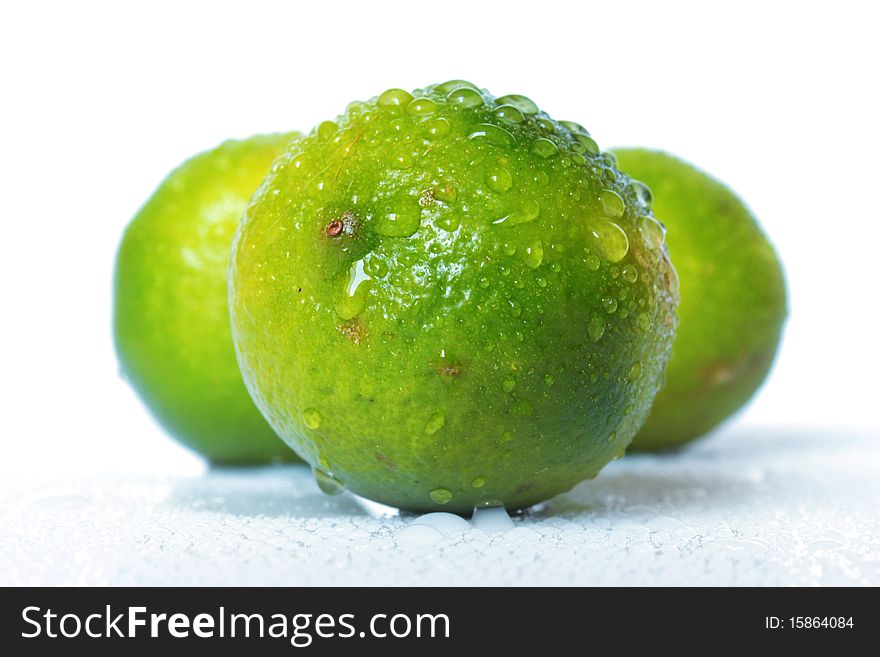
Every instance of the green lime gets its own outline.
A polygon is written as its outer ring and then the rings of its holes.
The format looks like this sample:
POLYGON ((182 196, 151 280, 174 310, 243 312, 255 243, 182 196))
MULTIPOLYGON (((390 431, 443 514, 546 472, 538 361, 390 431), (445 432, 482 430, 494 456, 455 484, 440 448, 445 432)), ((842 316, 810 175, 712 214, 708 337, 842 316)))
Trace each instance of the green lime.
POLYGON ((661 228, 642 203, 641 193, 578 123, 553 121, 525 96, 494 97, 468 83, 455 81, 411 92, 393 88, 366 102, 354 102, 338 120, 321 123, 310 135, 292 144, 254 197, 236 239, 229 271, 233 333, 246 384, 272 427, 312 465, 321 488, 332 493, 344 487, 373 500, 414 510, 442 509, 465 513, 480 505, 528 506, 569 489, 621 454, 644 419, 661 380, 675 328, 676 275, 667 258, 661 228))
POLYGON ((116 348, 124 376, 130 381, 158 421, 184 444, 215 462, 244 464, 296 457, 290 449, 279 439, 254 406, 241 379, 230 334, 226 279, 226 271, 232 238, 249 199, 279 153, 283 152, 292 134, 256 136, 242 141, 229 141, 208 152, 197 155, 169 174, 127 227, 117 255, 114 295, 114 327, 116 348))
POLYGON ((706 434, 744 405, 764 381, 776 354, 787 312, 785 280, 778 257, 752 213, 729 188, 693 166, 667 153, 640 149, 615 150, 622 169, 651 188, 654 196, 653 209, 667 227, 669 249, 679 274, 681 290, 680 321, 663 389, 658 395, 648 421, 636 437, 631 449, 660 449, 677 445, 706 434))

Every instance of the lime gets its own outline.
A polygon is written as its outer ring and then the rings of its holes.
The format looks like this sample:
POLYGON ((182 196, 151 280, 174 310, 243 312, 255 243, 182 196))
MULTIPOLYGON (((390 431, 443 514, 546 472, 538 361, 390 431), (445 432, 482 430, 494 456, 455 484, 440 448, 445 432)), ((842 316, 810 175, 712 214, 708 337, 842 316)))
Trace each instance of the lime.
POLYGON ((211 460, 223 463, 257 463, 296 456, 276 435, 253 404, 242 381, 230 335, 226 280, 227 265, 232 238, 248 201, 277 155, 283 151, 293 135, 275 134, 228 142, 194 157, 169 174, 127 227, 117 256, 114 295, 114 326, 116 347, 123 373, 160 423, 181 442, 211 460))
POLYGON ((680 321, 665 382, 647 422, 634 441, 632 449, 659 449, 678 445, 708 433, 745 404, 764 381, 776 354, 787 312, 785 281, 779 259, 753 214, 729 188, 693 166, 667 153, 640 149, 622 149, 615 152, 624 171, 647 184, 654 193, 654 211, 667 227, 669 248, 679 274, 681 290, 680 321))
POLYGON ((392 88, 370 101, 351 103, 343 116, 320 124, 310 135, 292 144, 254 197, 236 239, 230 269, 233 334, 246 384, 271 425, 314 469, 320 487, 331 493, 346 488, 379 502, 416 510, 441 509, 465 513, 481 505, 528 506, 555 495, 592 476, 624 450, 644 420, 660 382, 674 332, 677 282, 663 245, 663 231, 644 204, 644 189, 621 173, 580 124, 554 121, 523 95, 496 97, 461 80, 409 92, 392 88))

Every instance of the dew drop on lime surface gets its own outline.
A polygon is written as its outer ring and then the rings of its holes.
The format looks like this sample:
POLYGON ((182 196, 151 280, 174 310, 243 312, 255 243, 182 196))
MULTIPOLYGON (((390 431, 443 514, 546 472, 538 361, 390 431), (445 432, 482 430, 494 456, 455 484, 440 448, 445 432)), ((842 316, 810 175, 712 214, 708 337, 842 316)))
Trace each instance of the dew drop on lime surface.
POLYGON ((631 187, 637 199, 644 210, 651 210, 653 201, 653 196, 649 187, 645 184, 637 180, 633 180, 631 183, 631 187))
POLYGON ((665 229, 662 224, 652 217, 646 215, 639 218, 638 229, 643 239, 649 248, 654 249, 662 247, 665 240, 665 229))
POLYGON ((453 498, 453 493, 448 489, 440 487, 442 488, 437 488, 430 491, 429 495, 432 501, 437 504, 444 505, 450 502, 453 498))
POLYGON ((499 192, 504 192, 510 189, 513 183, 513 177, 507 169, 502 167, 498 167, 490 170, 487 176, 487 185, 492 191, 499 192))
POLYGON ((616 192, 610 189, 606 189, 599 192, 599 200, 602 212, 605 216, 614 219, 621 217, 625 210, 625 203, 621 196, 616 192))
POLYGON ((331 495, 338 495, 345 491, 345 487, 343 482, 330 473, 318 468, 313 468, 313 476, 318 487, 324 494, 331 495))
POLYGON ((508 94, 497 99, 498 105, 510 105, 520 110, 523 114, 530 115, 537 114, 539 110, 538 106, 529 98, 525 96, 517 94, 508 94))
POLYGON ((552 141, 545 138, 538 138, 532 142, 530 150, 533 153, 543 158, 550 158, 558 155, 559 150, 556 144, 552 141))
POLYGON ((522 258, 525 264, 532 269, 537 269, 543 263, 544 251, 542 240, 537 239, 526 247, 523 253, 522 258))
POLYGON ((451 104, 463 107, 477 107, 483 105, 484 101, 482 95, 477 91, 471 87, 463 86, 454 89, 447 94, 447 99, 451 104))
POLYGON ((373 230, 380 235, 392 237, 408 237, 412 235, 419 229, 420 223, 420 206, 414 201, 411 206, 407 205, 394 209, 381 215, 374 225, 373 230))
POLYGON ((638 380, 641 376, 642 370, 642 366, 640 361, 636 361, 631 367, 628 373, 628 379, 634 382, 638 380))
POLYGON ((303 421, 308 428, 314 430, 320 428, 323 418, 320 412, 314 408, 309 408, 303 411, 303 421))
POLYGON ((436 102, 428 98, 421 97, 411 100, 405 109, 409 115, 421 117, 430 115, 436 112, 438 107, 436 102))
POLYGON ((468 140, 479 142, 484 142, 495 146, 506 147, 514 145, 516 141, 513 135, 503 128, 491 124, 485 123, 477 125, 475 129, 468 135, 468 140))
POLYGON ((424 427, 424 433, 427 435, 432 435, 439 431, 445 424, 445 413, 441 410, 437 410, 430 415, 424 427))
POLYGON ((588 335, 593 342, 597 342, 604 335, 606 327, 606 322, 604 317, 597 313, 592 315, 588 321, 587 328, 588 335))
POLYGON ((359 259, 351 266, 345 288, 335 306, 336 313, 343 320, 351 319, 359 314, 365 307, 371 279, 365 269, 364 259, 359 259))
POLYGON ((629 250, 629 240, 623 229, 617 224, 607 220, 599 220, 590 224, 589 232, 594 248, 604 259, 611 263, 617 263, 626 256, 629 250))
POLYGON ((409 93, 401 89, 393 88, 384 92, 378 97, 377 102, 378 106, 385 109, 397 108, 403 106, 407 106, 413 99, 409 93))

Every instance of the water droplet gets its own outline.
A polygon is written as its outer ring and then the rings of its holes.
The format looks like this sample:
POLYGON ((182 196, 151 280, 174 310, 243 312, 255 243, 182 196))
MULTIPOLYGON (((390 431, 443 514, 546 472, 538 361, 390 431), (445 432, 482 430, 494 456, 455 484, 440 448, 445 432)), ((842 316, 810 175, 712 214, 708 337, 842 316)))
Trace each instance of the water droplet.
POLYGON ((550 158, 558 155, 559 151, 558 146, 551 140, 544 138, 538 138, 532 142, 530 149, 532 153, 544 158, 550 158))
POLYGON ((564 120, 559 122, 559 124, 566 128, 568 131, 574 135, 582 135, 589 136, 589 132, 587 131, 585 127, 575 122, 564 120))
POLYGON ((557 125, 551 120, 543 117, 539 117, 534 119, 535 124, 537 124, 545 133, 550 134, 557 134, 557 125))
POLYGON ((336 304, 335 309, 340 318, 344 320, 350 319, 362 312, 366 304, 371 279, 365 270, 364 259, 360 259, 351 266, 343 293, 336 304))
POLYGON ((387 109, 402 107, 407 106, 412 100, 412 95, 402 89, 392 88, 382 93, 377 99, 377 103, 379 107, 387 109))
POLYGON ((366 273, 373 278, 384 278, 388 272, 388 266, 386 262, 377 256, 372 256, 367 261, 365 267, 366 273))
POLYGON ((391 164, 394 169, 404 170, 412 167, 414 162, 412 155, 409 153, 404 152, 402 153, 398 153, 392 156, 391 160, 391 164))
POLYGON ((599 314, 593 314, 588 321, 587 331, 590 338, 593 342, 597 342, 604 334, 606 326, 605 318, 599 314))
POLYGON ((534 220, 539 216, 540 210, 540 206, 538 202, 532 199, 526 199, 520 207, 499 219, 492 221, 493 225, 516 225, 530 222, 534 220))
POLYGON ((590 271, 597 271, 599 268, 601 263, 599 258, 595 254, 590 254, 585 258, 585 263, 587 267, 590 271))
MULTIPOLYGON (((632 264, 628 264, 623 267, 622 272, 623 279, 630 283, 635 283, 638 279, 638 271, 632 264)), ((626 299, 625 289, 621 291, 621 299, 626 299)))
POLYGON ((616 192, 610 189, 606 189, 599 192, 599 199, 602 211, 605 216, 613 219, 621 217, 625 210, 625 204, 623 198, 616 192))
POLYGON ((642 312, 638 314, 637 321, 639 328, 644 331, 648 331, 652 325, 652 320, 650 316, 647 312, 642 312))
POLYGON ((629 380, 633 382, 637 381, 641 377, 642 369, 641 363, 637 360, 631 367, 627 375, 629 380))
POLYGON ((313 476, 318 487, 325 495, 338 495, 344 492, 345 487, 343 482, 330 473, 318 468, 313 468, 313 476))
POLYGON ((450 502, 453 497, 453 493, 449 489, 443 488, 437 488, 430 491, 429 495, 432 501, 437 504, 444 505, 450 502))
POLYGON ((607 440, 608 444, 613 443, 617 436, 617 432, 611 432, 608 437, 607 440))
POLYGON ((525 96, 516 94, 511 94, 500 97, 496 101, 498 105, 510 105, 520 110, 523 114, 530 115, 536 114, 540 111, 538 107, 532 100, 525 96))
POLYGON ((432 194, 435 199, 448 203, 454 202, 457 198, 457 189, 450 183, 447 182, 433 189, 432 194))
POLYGON ((472 480, 471 485, 474 488, 482 488, 486 483, 486 478, 483 476, 478 476, 472 480))
POLYGON ((542 186, 546 186, 549 181, 549 176, 546 172, 542 171, 538 171, 534 176, 534 180, 538 185, 542 186))
POLYGON ((547 386, 552 386, 555 380, 554 376, 552 374, 548 373, 544 375, 544 381, 547 386))
POLYGON ((429 417, 424 428, 424 433, 427 435, 433 435, 445 425, 445 413, 441 410, 435 410, 429 417))
POLYGON ((505 254, 509 256, 513 256, 517 250, 517 245, 510 242, 503 243, 502 249, 505 254))
POLYGON ((500 273, 504 276, 508 276, 510 273, 510 267, 507 265, 503 264, 499 266, 499 268, 500 273))
POLYGON ((601 298, 603 299, 601 301, 604 311, 609 314, 613 314, 617 310, 618 306, 618 302, 616 298, 609 296, 601 298))
POLYGON ((494 113, 495 117, 502 121, 513 124, 518 124, 524 121, 523 113, 518 109, 511 105, 502 105, 496 109, 494 113))
POLYGON ((381 215, 375 223, 372 230, 381 235, 393 237, 408 237, 414 234, 420 228, 420 208, 415 201, 410 205, 405 205, 399 208, 381 215))
POLYGON ((438 106, 436 102, 428 98, 421 97, 413 99, 407 106, 406 111, 407 113, 414 116, 427 116, 436 112, 438 106))
POLYGON ((513 282, 514 287, 518 289, 523 289, 525 285, 525 284, 522 280, 517 278, 513 282))
POLYGON ((436 90, 442 93, 447 93, 455 89, 464 87, 473 89, 477 89, 476 85, 466 80, 454 79, 455 80, 450 80, 435 86, 436 90))
POLYGON ((501 445, 511 442, 513 440, 513 436, 512 432, 508 430, 503 432, 497 443, 501 445))
POLYGON ((506 393, 510 393, 515 389, 516 385, 516 378, 513 374, 509 374, 503 379, 502 386, 502 390, 506 393))
POLYGON ((522 257, 525 264, 532 269, 537 269, 543 262, 544 251, 542 242, 539 238, 526 247, 522 257))
POLYGON ((414 522, 398 530, 394 534, 395 545, 420 546, 424 546, 431 545, 443 539, 444 533, 432 526, 424 524, 414 522))
POLYGON ((617 168, 618 162, 616 156, 611 152, 606 151, 606 152, 602 154, 602 159, 607 166, 613 168, 617 168))
POLYGON ((583 152, 595 156, 599 154, 600 150, 596 142, 592 137, 585 135, 573 135, 574 142, 571 148, 576 152, 583 152))
POLYGON ((309 408, 303 411, 303 421, 308 428, 314 430, 320 427, 323 419, 321 414, 316 408, 309 408))
POLYGON ((547 282, 545 278, 544 278, 540 276, 536 278, 536 282, 539 287, 544 288, 547 286, 547 282))
POLYGON ((510 307, 510 314, 515 318, 521 317, 522 310, 521 305, 517 302, 509 298, 508 303, 510 307))
POLYGON ((503 168, 495 168, 490 170, 487 177, 487 184, 489 188, 496 192, 504 192, 510 189, 513 183, 513 177, 507 169, 503 168))
POLYGON ((590 234, 593 239, 594 246, 601 256, 606 260, 612 263, 618 262, 625 257, 629 249, 629 241, 627 236, 623 229, 618 225, 610 221, 604 220, 600 220, 590 224, 590 234))
POLYGON ((501 503, 496 500, 492 500, 479 507, 474 508, 471 523, 474 528, 490 534, 497 534, 506 532, 514 528, 515 526, 512 520, 501 503))
POLYGON ((451 125, 447 119, 441 117, 430 120, 427 124, 428 134, 433 137, 442 137, 448 135, 451 129, 451 125))
POLYGON ((653 217, 645 215, 639 218, 638 228, 641 235, 649 248, 656 249, 663 246, 665 239, 665 227, 653 217))
POLYGON ((513 135, 505 129, 495 125, 486 123, 482 123, 477 125, 475 129, 467 136, 470 141, 485 142, 497 146, 506 147, 514 145, 516 143, 513 135))
POLYGON ((489 287, 490 285, 490 280, 486 277, 484 276, 479 279, 478 283, 480 287, 485 289, 489 287))
POLYGON ((627 405, 624 409, 624 415, 627 416, 631 415, 634 409, 633 405, 627 405))
POLYGON ((645 211, 651 210, 653 201, 653 195, 649 187, 640 181, 636 180, 631 180, 631 188, 640 204, 645 211))
POLYGON ((457 212, 451 211, 447 211, 435 219, 435 224, 440 228, 448 232, 454 232, 460 227, 461 221, 461 217, 457 212))
POLYGON ((462 86, 454 89, 447 94, 447 99, 451 104, 466 107, 477 107, 483 105, 484 101, 483 97, 478 91, 471 87, 466 87, 462 86))
POLYGON ((339 129, 338 125, 332 121, 325 121, 318 125, 316 132, 319 139, 324 140, 330 139, 339 129))

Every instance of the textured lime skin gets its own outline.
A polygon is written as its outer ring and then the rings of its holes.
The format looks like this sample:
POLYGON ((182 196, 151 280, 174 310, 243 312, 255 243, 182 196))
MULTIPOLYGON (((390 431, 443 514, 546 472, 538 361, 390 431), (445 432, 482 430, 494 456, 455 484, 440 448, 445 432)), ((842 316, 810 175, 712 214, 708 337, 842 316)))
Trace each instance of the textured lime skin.
POLYGON ((675 446, 706 434, 744 405, 761 385, 774 361, 787 313, 786 291, 782 268, 775 252, 754 216, 730 189, 693 166, 667 153, 640 149, 615 150, 621 169, 650 186, 654 194, 654 212, 667 226, 669 249, 680 277, 681 290, 680 321, 665 382, 647 422, 635 439, 630 449, 654 450, 675 446))
POLYGON ((639 192, 579 125, 555 123, 522 96, 500 101, 460 81, 413 91, 391 90, 366 103, 354 102, 336 122, 324 122, 280 158, 250 204, 237 236, 230 265, 230 305, 235 343, 246 384, 269 422, 314 469, 325 489, 336 482, 365 497, 402 508, 466 512, 486 503, 522 508, 562 493, 621 455, 643 421, 660 382, 674 331, 677 281, 662 244, 662 230, 639 201, 639 192))
POLYGON ((295 454, 276 436, 254 405, 242 381, 230 335, 226 285, 226 273, 232 239, 249 199, 277 155, 283 152, 292 135, 276 134, 229 142, 194 157, 169 174, 126 229, 117 255, 114 294, 114 331, 116 348, 123 372, 159 422, 181 442, 215 462, 243 464, 295 458, 295 454))

